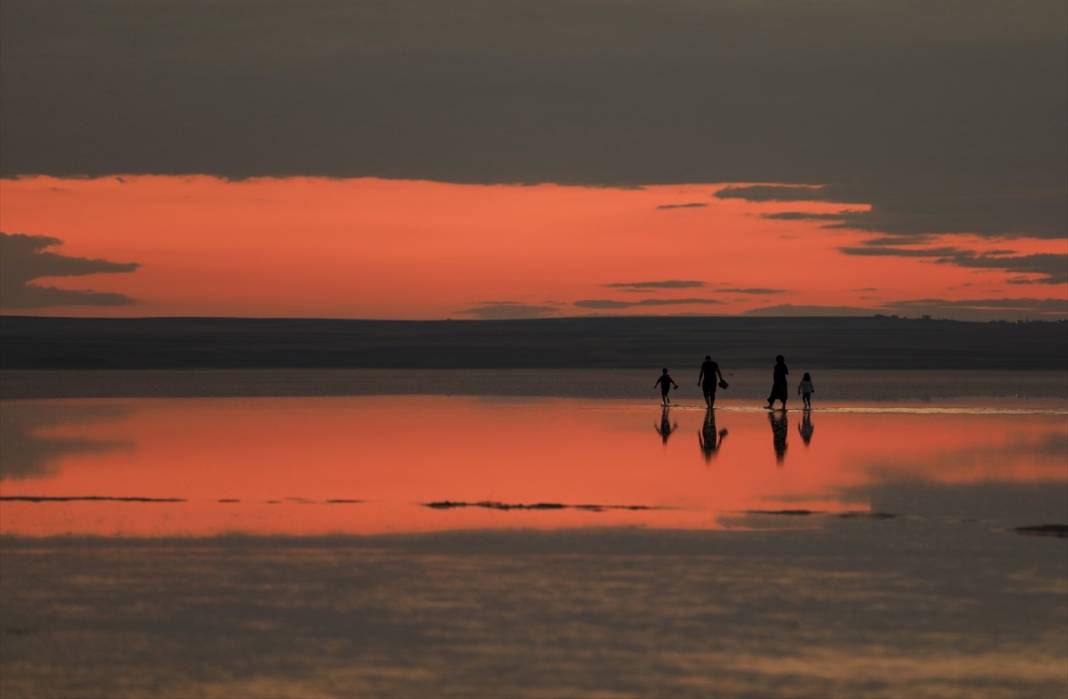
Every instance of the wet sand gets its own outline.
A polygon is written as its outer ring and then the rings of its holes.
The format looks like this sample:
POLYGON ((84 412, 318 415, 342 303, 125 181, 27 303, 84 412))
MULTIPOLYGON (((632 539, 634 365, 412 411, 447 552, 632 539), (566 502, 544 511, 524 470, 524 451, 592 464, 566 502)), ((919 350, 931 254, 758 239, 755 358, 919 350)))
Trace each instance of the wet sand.
MULTIPOLYGON (((0 370, 0 400, 19 399, 122 397, 248 397, 395 395, 447 395, 631 399, 658 402, 650 386, 661 367, 642 369, 348 369, 27 370, 0 370)), ((817 384, 816 407, 820 409, 843 403, 866 402, 1004 407, 1031 406, 1037 401, 1062 410, 1068 399, 1068 373, 1061 371, 922 370, 878 371, 834 368, 826 369, 795 365, 796 371, 814 370, 817 384)), ((770 386, 770 367, 756 369, 722 365, 731 386, 719 398, 761 406, 770 386)), ((671 395, 699 405, 702 400, 696 381, 697 367, 671 365, 681 389, 671 395)))
POLYGON ((273 697, 764 697, 1060 697, 1064 694, 1068 619, 1064 541, 994 533, 974 522, 934 528, 904 521, 837 521, 819 532, 503 531, 337 539, 3 541, 0 592, 4 603, 0 692, 4 697, 273 697))

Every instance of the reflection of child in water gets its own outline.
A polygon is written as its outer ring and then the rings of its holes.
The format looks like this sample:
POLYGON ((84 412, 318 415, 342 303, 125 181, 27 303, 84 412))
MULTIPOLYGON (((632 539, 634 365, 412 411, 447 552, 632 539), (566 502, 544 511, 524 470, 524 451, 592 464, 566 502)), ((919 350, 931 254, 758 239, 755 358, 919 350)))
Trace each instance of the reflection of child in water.
POLYGON ((678 424, 672 424, 670 420, 668 407, 666 405, 662 408, 661 419, 659 426, 654 423, 654 428, 661 437, 664 445, 666 446, 669 438, 673 432, 677 430, 678 424))
POLYGON ((667 368, 664 368, 661 375, 654 384, 654 387, 659 385, 662 396, 662 404, 666 405, 670 403, 669 392, 672 386, 676 389, 679 388, 677 384, 669 374, 667 368))
POLYGON ((806 446, 810 444, 813 436, 814 428, 811 417, 811 411, 805 410, 803 413, 802 421, 798 428, 803 441, 806 446))
POLYGON ((811 408, 811 397, 814 392, 814 388, 810 373, 806 372, 798 386, 798 394, 802 396, 804 406, 807 410, 811 408))

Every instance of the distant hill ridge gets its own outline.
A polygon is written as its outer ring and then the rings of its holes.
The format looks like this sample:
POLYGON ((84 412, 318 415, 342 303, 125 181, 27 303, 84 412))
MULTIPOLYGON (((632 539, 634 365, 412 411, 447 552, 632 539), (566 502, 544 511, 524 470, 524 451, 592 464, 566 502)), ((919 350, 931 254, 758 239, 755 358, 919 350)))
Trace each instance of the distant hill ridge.
POLYGON ((626 317, 495 320, 398 321, 305 319, 193 318, 94 319, 0 316, 0 369, 343 368, 629 368, 691 365, 706 354, 734 368, 769 366, 775 355, 782 352, 793 363, 810 367, 893 369, 1068 369, 1068 322, 987 323, 878 317, 626 317))

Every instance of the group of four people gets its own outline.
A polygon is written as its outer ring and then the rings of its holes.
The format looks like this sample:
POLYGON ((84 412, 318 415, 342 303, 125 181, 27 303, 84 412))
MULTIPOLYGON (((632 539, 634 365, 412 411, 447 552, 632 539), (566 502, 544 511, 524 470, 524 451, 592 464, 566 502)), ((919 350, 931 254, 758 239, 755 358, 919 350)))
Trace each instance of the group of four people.
MULTIPOLYGON (((706 412, 702 429, 698 431, 698 443, 706 463, 710 463, 717 454, 728 432, 727 428, 717 429, 716 412, 710 405, 706 412)), ((782 465, 785 459, 789 427, 787 413, 783 411, 768 411, 767 416, 772 433, 774 450, 778 464, 782 465)), ((678 423, 671 420, 668 404, 662 407, 660 422, 653 425, 666 448, 670 436, 679 428, 678 423)), ((806 447, 811 443, 814 431, 811 411, 806 409, 797 430, 806 447)))
MULTIPOLYGON (((728 384, 723 377, 720 366, 707 354, 700 368, 698 384, 701 388, 708 408, 713 408, 715 403, 717 388, 727 388, 728 384)), ((767 409, 772 409, 776 400, 781 401, 783 410, 786 409, 788 394, 788 383, 787 378, 789 371, 783 355, 777 355, 773 373, 773 385, 767 400, 767 409)), ((662 404, 666 406, 670 404, 669 393, 672 387, 679 389, 678 385, 670 375, 666 367, 653 386, 661 389, 662 404)), ((811 408, 811 397, 814 392, 814 388, 810 373, 806 372, 798 387, 798 393, 802 398, 805 408, 811 408)))

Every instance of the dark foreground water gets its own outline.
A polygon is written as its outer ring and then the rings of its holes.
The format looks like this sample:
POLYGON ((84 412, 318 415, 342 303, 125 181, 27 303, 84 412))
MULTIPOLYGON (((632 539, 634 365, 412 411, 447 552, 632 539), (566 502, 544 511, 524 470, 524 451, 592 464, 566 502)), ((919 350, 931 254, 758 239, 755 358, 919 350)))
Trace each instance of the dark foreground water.
MULTIPOLYGON (((737 375, 714 413, 684 392, 666 412, 653 400, 482 395, 310 395, 176 398, 152 385, 133 396, 0 400, 0 697, 15 697, 686 697, 1064 697, 1068 691, 1068 550, 1068 413, 1056 376, 1013 394, 1005 387, 1029 385, 1011 374, 947 380, 935 394, 915 395, 931 381, 899 373, 822 382, 814 411, 764 412, 747 396, 761 386, 737 375), (855 396, 863 385, 893 387, 867 400, 855 396)), ((559 374, 513 378, 558 387, 559 374)), ((625 373, 578 378, 611 387, 625 373)), ((221 375, 219 385, 250 385, 248 376, 221 375)))

